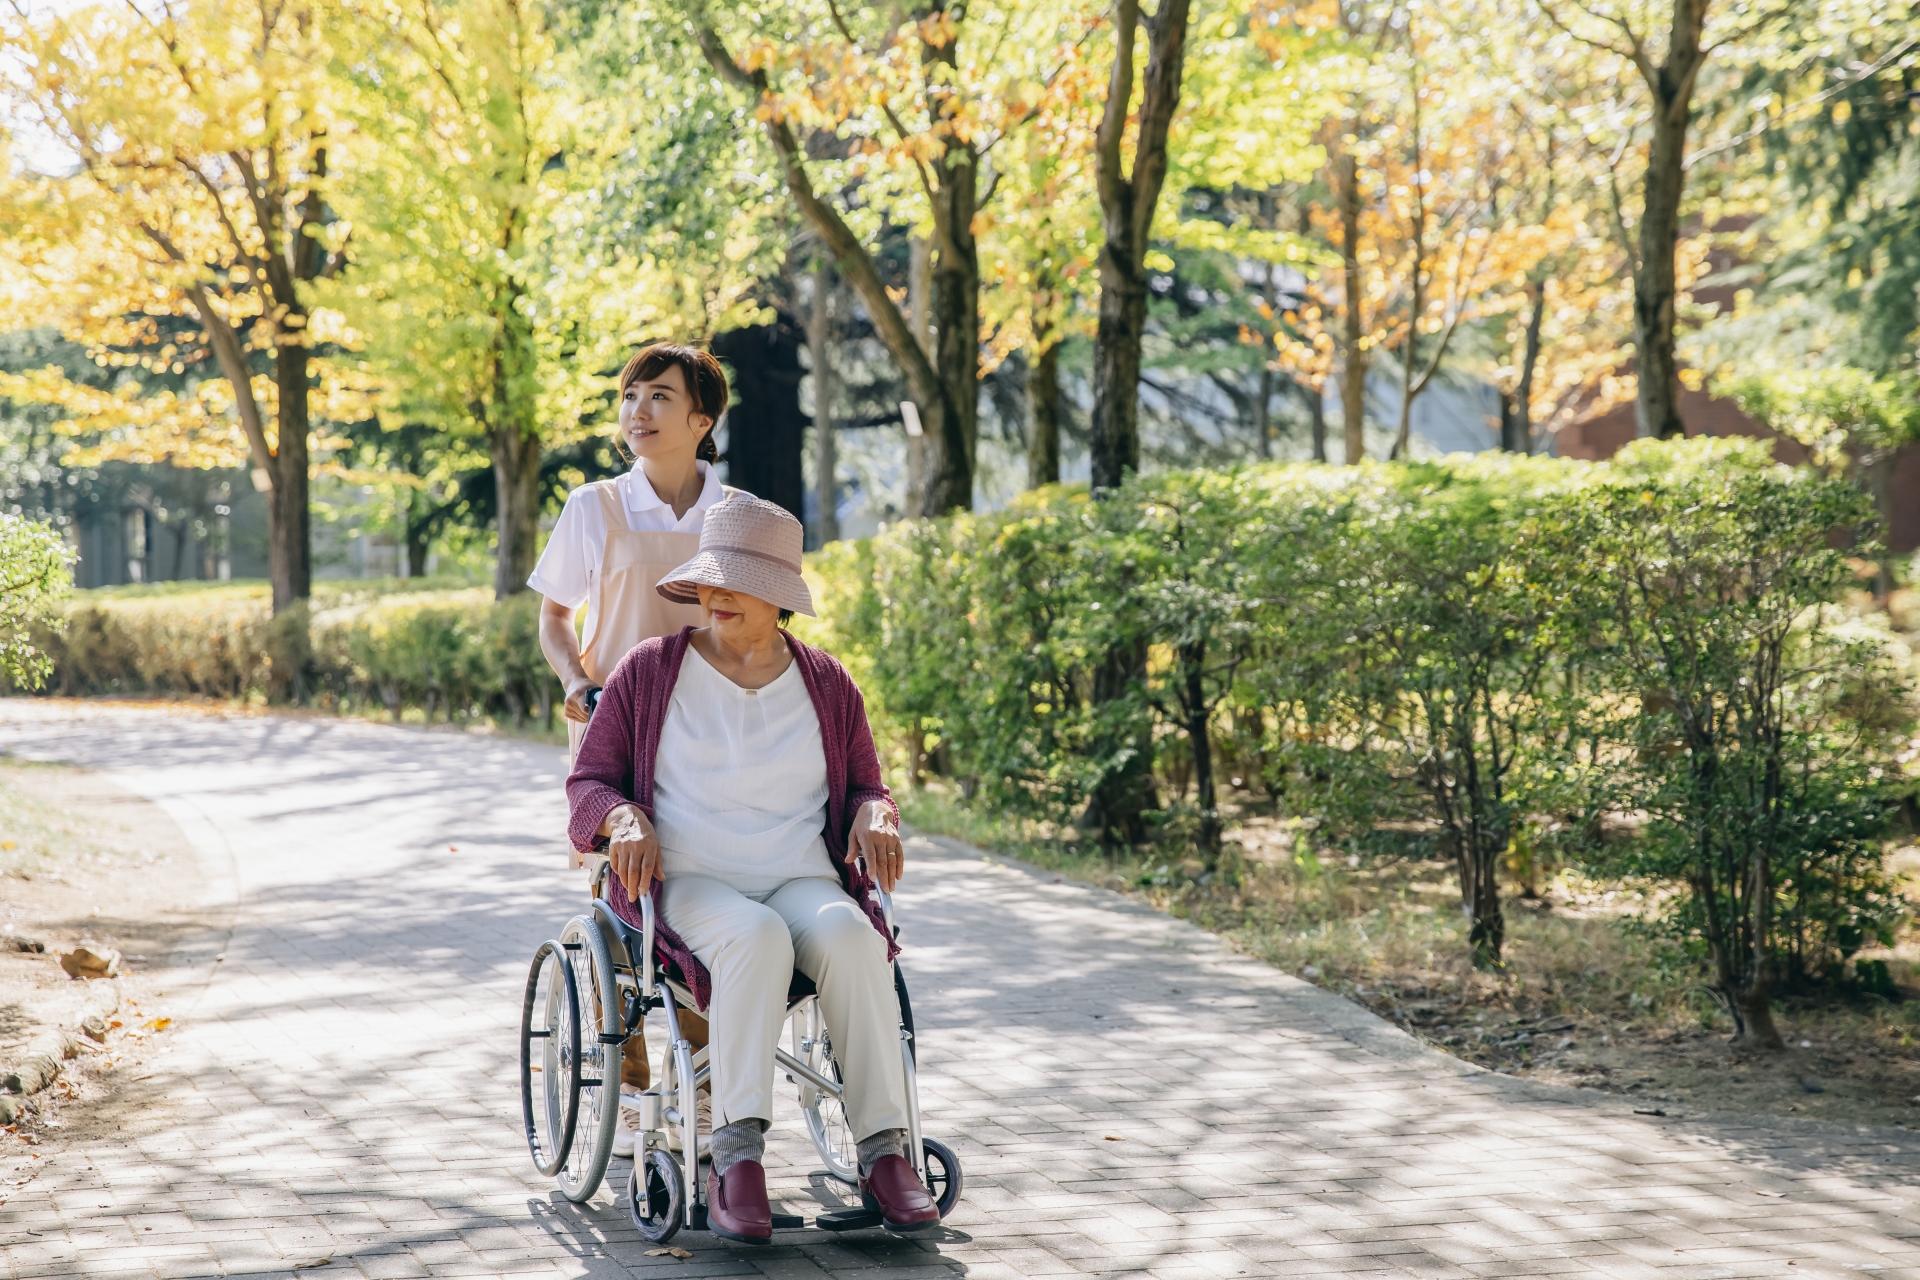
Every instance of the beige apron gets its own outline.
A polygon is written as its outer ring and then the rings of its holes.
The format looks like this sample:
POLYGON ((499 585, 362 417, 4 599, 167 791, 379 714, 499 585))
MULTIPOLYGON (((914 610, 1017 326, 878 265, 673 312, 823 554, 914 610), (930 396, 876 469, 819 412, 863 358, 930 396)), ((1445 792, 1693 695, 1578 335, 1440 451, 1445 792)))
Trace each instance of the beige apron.
MULTIPOLYGON (((684 531, 632 531, 614 480, 592 484, 602 508, 606 534, 600 565, 590 578, 587 620, 581 654, 583 668, 596 685, 604 686, 621 660, 640 643, 651 638, 673 634, 688 625, 702 626, 705 620, 699 605, 671 602, 657 593, 658 582, 669 572, 697 556, 701 534, 684 531)), ((644 1033, 638 1036, 638 1050, 623 1055, 622 1084, 627 1091, 645 1091, 651 1083, 644 1033)), ((707 1042, 704 1019, 682 1012, 683 1031, 698 1048, 707 1042)), ((570 771, 588 725, 568 720, 570 771)), ((597 868, 592 891, 596 898, 605 890, 597 868)), ((574 851, 572 864, 576 869, 587 865, 587 856, 574 851)), ((739 491, 723 485, 722 499, 739 491)), ((642 475, 634 483, 648 483, 642 475)), ((593 856, 604 863, 604 854, 593 856)))
MULTIPOLYGON (((698 555, 700 534, 692 531, 632 531, 615 482, 610 480, 591 484, 602 507, 606 536, 599 566, 590 578, 585 635, 581 653, 583 668, 596 685, 604 686, 621 660, 644 639, 673 634, 688 625, 701 626, 705 620, 698 605, 669 602, 655 590, 666 574, 698 555)), ((570 771, 588 726, 568 719, 570 771)), ((584 856, 575 854, 575 866, 585 866, 584 856)), ((737 491, 723 486, 723 499, 737 491)), ((646 483, 645 477, 636 477, 635 483, 646 483)))

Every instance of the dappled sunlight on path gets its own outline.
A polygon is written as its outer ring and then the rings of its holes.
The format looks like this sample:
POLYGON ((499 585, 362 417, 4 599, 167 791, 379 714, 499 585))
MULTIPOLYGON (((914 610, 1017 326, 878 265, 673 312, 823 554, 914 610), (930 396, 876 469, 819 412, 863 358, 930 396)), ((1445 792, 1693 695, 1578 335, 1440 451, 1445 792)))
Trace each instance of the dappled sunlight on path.
MULTIPOLYGON (((693 1260, 650 1257, 613 1199, 625 1164, 589 1206, 570 1206, 533 1174, 519 1129, 514 1040, 526 959, 584 900, 582 874, 564 869, 561 751, 511 740, 310 718, 180 716, 152 709, 0 701, 0 751, 105 769, 173 814, 208 861, 208 896, 235 903, 233 932, 141 1096, 155 1100, 113 1139, 75 1143, 3 1210, 0 1246, 8 1277, 268 1275, 331 1258, 319 1275, 445 1276, 1150 1274, 1163 1277, 1315 1274, 1704 1276, 1910 1274, 1920 1271, 1920 1136, 1800 1122, 1639 1117, 1629 1101, 1489 1076, 1428 1051, 1341 999, 1224 951, 1209 936, 1109 893, 1026 873, 950 842, 916 839, 900 902, 906 965, 920 1026, 927 1131, 954 1144, 968 1169, 968 1198, 935 1239, 783 1232, 775 1248, 755 1251, 684 1233, 693 1260)), ((808 1212, 839 1197, 807 1146, 788 1091, 768 1162, 776 1193, 808 1212)))

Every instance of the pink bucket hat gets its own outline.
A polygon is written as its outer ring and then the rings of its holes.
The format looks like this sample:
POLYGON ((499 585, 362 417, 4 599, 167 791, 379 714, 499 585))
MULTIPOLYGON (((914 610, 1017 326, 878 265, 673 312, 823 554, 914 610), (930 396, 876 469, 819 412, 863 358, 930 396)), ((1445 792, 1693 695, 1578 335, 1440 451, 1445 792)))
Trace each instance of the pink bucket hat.
POLYGON ((656 588, 661 597, 681 603, 698 603, 697 584, 725 588, 768 601, 780 608, 817 617, 809 590, 801 573, 804 532, 801 523, 783 507, 743 493, 730 496, 707 510, 701 532, 699 554, 662 577, 656 588))

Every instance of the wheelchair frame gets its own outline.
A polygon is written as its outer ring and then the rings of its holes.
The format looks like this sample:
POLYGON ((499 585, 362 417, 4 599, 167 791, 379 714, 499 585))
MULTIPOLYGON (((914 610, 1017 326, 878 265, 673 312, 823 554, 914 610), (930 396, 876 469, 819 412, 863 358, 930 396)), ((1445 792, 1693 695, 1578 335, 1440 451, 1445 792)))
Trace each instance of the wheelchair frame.
MULTIPOLYGON (((681 1030, 679 1011, 694 1006, 691 991, 662 971, 655 955, 655 920, 651 897, 639 898, 642 925, 637 929, 616 915, 603 897, 595 895, 591 912, 571 918, 560 937, 541 945, 530 969, 522 1011, 521 1062, 523 1117, 535 1165, 571 1200, 584 1203, 597 1191, 609 1163, 620 1100, 620 1068, 627 1042, 656 1007, 663 1012, 668 1037, 659 1080, 638 1098, 641 1126, 625 1198, 631 1219, 644 1237, 660 1244, 682 1229, 705 1229, 707 1217, 697 1132, 697 1091, 712 1074, 706 1046, 696 1051, 681 1030), (546 1136, 537 1122, 533 1078, 542 1073, 546 1136), (677 1130, 679 1152, 668 1151, 668 1129, 677 1130), (544 978, 546 1016, 535 1023, 544 978), (532 1066, 534 1043, 541 1043, 541 1068, 532 1066)), ((821 1104, 844 1101, 844 1093, 820 1016, 817 996, 799 973, 786 1005, 794 1050, 776 1046, 775 1064, 798 1089, 815 1148, 834 1178, 851 1184, 858 1177, 850 1153, 831 1141, 821 1104)), ((946 1217, 963 1193, 963 1173, 952 1150, 922 1133, 911 1009, 903 976, 894 966, 901 1013, 900 1042, 906 1085, 910 1161, 946 1217)), ((884 1225, 871 1201, 862 1206, 818 1214, 814 1224, 832 1232, 884 1225)), ((896 935, 890 895, 875 887, 886 925, 896 935)), ((776 1229, 805 1226, 799 1215, 775 1214, 776 1229)), ((608 865, 603 858, 595 879, 603 882, 608 865)))

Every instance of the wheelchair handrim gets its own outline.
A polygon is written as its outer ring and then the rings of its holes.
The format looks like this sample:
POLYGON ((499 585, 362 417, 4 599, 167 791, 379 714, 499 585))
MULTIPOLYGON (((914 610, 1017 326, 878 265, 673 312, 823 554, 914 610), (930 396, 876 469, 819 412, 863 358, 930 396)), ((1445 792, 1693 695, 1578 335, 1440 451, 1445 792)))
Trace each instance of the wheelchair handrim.
POLYGON ((580 1036, 578 1010, 573 999, 574 984, 571 964, 558 940, 548 940, 539 947, 531 964, 523 1001, 520 1048, 521 1086, 525 1132, 536 1168, 544 1176, 554 1176, 562 1167, 571 1144, 578 1113, 577 1069, 566 1070, 566 1103, 562 1114, 556 1117, 554 1091, 562 1058, 578 1067, 580 1036), (534 1039, 542 1041, 542 1095, 552 1150, 543 1154, 535 1112, 532 1057, 534 1039), (533 1024, 533 1013, 541 992, 540 979, 551 960, 557 981, 548 983, 544 1026, 537 1030, 533 1024), (555 990, 564 990, 565 1020, 556 1028, 552 1018, 555 990))

